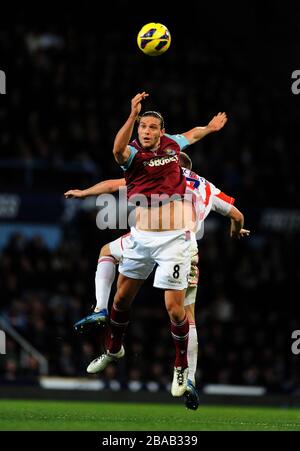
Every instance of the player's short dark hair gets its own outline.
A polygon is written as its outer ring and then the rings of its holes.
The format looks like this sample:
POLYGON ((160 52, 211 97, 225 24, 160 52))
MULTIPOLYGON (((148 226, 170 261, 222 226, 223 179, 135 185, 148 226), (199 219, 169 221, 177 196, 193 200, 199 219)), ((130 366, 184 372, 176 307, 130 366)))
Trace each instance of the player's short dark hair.
POLYGON ((192 168, 192 162, 191 158, 186 154, 187 153, 181 152, 179 156, 179 160, 180 166, 181 166, 187 169, 191 170, 192 168))
POLYGON ((158 118, 160 121, 161 128, 163 129, 165 128, 164 124, 164 120, 162 114, 156 111, 147 111, 143 113, 139 118, 140 120, 142 117, 146 117, 148 116, 158 118))

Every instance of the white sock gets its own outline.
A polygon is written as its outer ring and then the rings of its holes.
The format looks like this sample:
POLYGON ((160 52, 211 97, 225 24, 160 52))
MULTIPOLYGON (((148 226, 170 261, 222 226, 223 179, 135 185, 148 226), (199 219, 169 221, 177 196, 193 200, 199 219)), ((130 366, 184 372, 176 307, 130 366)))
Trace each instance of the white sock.
POLYGON ((111 256, 103 256, 98 260, 98 264, 95 277, 96 299, 97 303, 94 311, 96 312, 102 309, 107 309, 111 288, 115 278, 116 268, 116 260, 111 256))
POLYGON ((197 367, 198 353, 198 347, 197 332, 195 324, 191 323, 190 322, 189 335, 188 348, 187 353, 189 369, 189 373, 188 378, 192 380, 193 384, 195 384, 195 375, 197 367))

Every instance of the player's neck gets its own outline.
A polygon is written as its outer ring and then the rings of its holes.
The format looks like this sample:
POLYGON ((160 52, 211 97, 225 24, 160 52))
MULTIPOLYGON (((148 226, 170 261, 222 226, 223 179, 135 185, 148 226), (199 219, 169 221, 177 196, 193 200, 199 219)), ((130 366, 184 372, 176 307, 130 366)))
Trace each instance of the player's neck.
POLYGON ((160 139, 157 144, 153 147, 149 149, 148 150, 154 153, 158 151, 160 146, 160 139))

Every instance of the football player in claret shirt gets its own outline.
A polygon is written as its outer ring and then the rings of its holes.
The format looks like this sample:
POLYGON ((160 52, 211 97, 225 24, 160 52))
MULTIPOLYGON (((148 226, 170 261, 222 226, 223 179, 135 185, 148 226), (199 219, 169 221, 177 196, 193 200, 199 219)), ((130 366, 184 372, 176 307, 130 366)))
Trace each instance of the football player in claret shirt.
MULTIPOLYGON (((121 259, 125 248, 131 244, 130 233, 126 233, 117 239, 103 246, 100 253, 95 279, 96 295, 96 305, 94 309, 94 313, 78 321, 74 326, 77 331, 83 331, 98 324, 106 324, 108 320, 108 304, 111 288, 115 278, 116 266, 121 259)), ((222 192, 211 183, 192 171, 192 160, 182 151, 180 157, 180 163, 189 188, 204 196, 205 209, 204 220, 212 210, 231 219, 230 236, 237 238, 248 236, 250 232, 243 228, 244 219, 243 215, 234 205, 235 199, 222 192)), ((198 408, 199 400, 195 385, 195 376, 197 365, 198 350, 197 333, 195 321, 195 304, 199 277, 198 262, 198 251, 197 244, 194 240, 190 249, 191 263, 187 289, 185 295, 184 306, 189 322, 190 329, 189 333, 188 354, 189 371, 187 389, 184 395, 186 407, 193 410, 198 408)), ((114 192, 125 186, 125 179, 105 180, 85 190, 70 190, 65 193, 65 198, 80 198, 114 192)), ((204 231, 204 223, 199 221, 200 229, 196 236, 197 240, 202 239, 204 231)))
POLYGON ((169 135, 165 133, 163 117, 158 112, 150 111, 141 115, 138 125, 138 138, 130 142, 135 123, 141 111, 141 102, 149 95, 143 91, 131 100, 131 111, 127 120, 115 137, 113 152, 114 158, 124 171, 129 201, 142 194, 148 203, 140 208, 140 216, 131 231, 130 237, 131 243, 124 251, 119 266, 117 289, 111 309, 109 325, 110 331, 107 335, 106 352, 89 365, 89 372, 102 371, 111 361, 124 357, 123 337, 129 321, 130 307, 139 289, 157 264, 154 280, 154 286, 165 291, 165 304, 171 323, 171 333, 175 347, 175 358, 173 379, 171 392, 174 397, 183 396, 187 389, 188 373, 187 351, 189 330, 189 323, 184 307, 184 298, 191 261, 190 250, 192 232, 188 230, 183 222, 178 224, 177 218, 183 216, 179 209, 184 207, 182 199, 186 190, 186 181, 179 163, 179 157, 181 150, 198 141, 208 134, 219 130, 225 125, 227 118, 225 113, 219 113, 204 127, 196 127, 182 134, 176 135, 169 135), (153 195, 170 197, 177 195, 177 200, 170 200, 169 204, 153 208, 151 201, 153 195), (142 217, 152 218, 146 226, 140 219, 142 217), (158 221, 152 221, 153 216, 158 217, 158 221), (165 214, 169 216, 165 222, 165 214))

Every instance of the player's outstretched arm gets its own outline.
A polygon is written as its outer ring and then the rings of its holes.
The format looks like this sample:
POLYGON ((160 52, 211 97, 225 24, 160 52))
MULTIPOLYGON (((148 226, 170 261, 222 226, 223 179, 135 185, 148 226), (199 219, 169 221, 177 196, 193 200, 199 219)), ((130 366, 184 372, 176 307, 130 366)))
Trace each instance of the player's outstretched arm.
POLYGON ((143 92, 136 95, 131 101, 131 111, 129 117, 123 126, 119 131, 115 137, 113 151, 114 157, 118 164, 122 165, 126 163, 130 155, 130 149, 128 146, 132 135, 135 122, 141 110, 141 103, 149 94, 143 92))
POLYGON ((99 183, 88 188, 83 190, 75 189, 70 190, 64 193, 65 198, 83 198, 91 196, 116 192, 119 188, 126 185, 124 177, 121 179, 116 179, 106 180, 99 183))
POLYGON ((232 206, 229 212, 228 216, 229 216, 231 221, 230 230, 230 237, 239 239, 245 237, 245 236, 249 236, 250 232, 249 230, 243 228, 244 226, 244 216, 240 210, 239 210, 234 206, 232 206))
POLYGON ((184 133, 183 134, 191 144, 193 144, 205 137, 207 135, 213 132, 217 132, 223 128, 227 121, 227 116, 225 112, 221 112, 214 116, 211 120, 206 126, 202 127, 196 127, 184 133))

